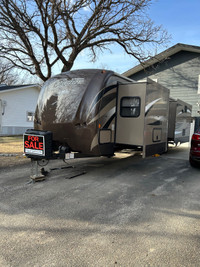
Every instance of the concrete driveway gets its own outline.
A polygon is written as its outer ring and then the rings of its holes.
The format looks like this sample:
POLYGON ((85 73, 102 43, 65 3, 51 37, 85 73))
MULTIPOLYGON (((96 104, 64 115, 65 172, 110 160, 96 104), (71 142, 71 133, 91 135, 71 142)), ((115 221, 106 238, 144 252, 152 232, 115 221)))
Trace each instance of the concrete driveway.
MULTIPOLYGON (((30 164, 13 168, 0 169, 0 266, 26 267, 31 266, 54 266, 58 267, 63 266, 83 267, 94 266, 110 267, 115 266, 199 266, 200 252, 200 169, 191 168, 188 161, 189 149, 187 145, 171 149, 168 153, 158 157, 151 157, 143 160, 138 156, 120 155, 112 159, 102 158, 93 158, 70 161, 76 169, 56 169, 52 171, 44 182, 29 183, 30 164), (83 169, 87 173, 72 179, 68 179, 73 171, 82 173, 83 169)), ((49 164, 50 168, 66 166, 62 161, 49 164)))

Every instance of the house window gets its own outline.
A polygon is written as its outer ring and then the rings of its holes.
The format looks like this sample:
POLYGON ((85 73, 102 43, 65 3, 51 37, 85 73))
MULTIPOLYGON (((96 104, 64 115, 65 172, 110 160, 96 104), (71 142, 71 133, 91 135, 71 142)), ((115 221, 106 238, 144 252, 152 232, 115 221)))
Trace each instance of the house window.
POLYGON ((120 115, 123 117, 139 117, 140 113, 140 98, 138 97, 123 97, 121 100, 120 115))
POLYGON ((33 112, 29 112, 28 110, 27 115, 27 121, 29 122, 33 122, 34 121, 34 117, 35 113, 33 112))

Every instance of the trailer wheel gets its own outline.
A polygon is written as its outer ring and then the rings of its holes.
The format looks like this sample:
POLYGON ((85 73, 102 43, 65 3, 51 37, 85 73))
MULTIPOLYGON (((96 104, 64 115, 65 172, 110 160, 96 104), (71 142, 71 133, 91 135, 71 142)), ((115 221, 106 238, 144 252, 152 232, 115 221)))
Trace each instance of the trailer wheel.
POLYGON ((38 165, 42 167, 47 165, 49 162, 49 160, 45 159, 40 159, 42 160, 38 160, 38 165))

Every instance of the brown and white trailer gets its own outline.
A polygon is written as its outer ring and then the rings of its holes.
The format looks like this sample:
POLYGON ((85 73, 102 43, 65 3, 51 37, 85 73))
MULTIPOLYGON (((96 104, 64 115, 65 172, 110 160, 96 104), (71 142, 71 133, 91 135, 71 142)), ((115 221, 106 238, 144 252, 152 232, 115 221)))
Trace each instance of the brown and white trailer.
POLYGON ((89 70, 79 70, 62 73, 51 78, 43 85, 39 97, 36 109, 34 125, 34 129, 28 129, 24 135, 24 152, 27 157, 38 159, 50 159, 56 156, 63 157, 72 153, 77 155, 96 156, 112 156, 117 151, 127 148, 141 150, 143 157, 155 154, 160 154, 167 151, 168 133, 169 95, 169 90, 161 85, 149 79, 144 82, 136 82, 120 75, 112 71, 93 69, 89 70))

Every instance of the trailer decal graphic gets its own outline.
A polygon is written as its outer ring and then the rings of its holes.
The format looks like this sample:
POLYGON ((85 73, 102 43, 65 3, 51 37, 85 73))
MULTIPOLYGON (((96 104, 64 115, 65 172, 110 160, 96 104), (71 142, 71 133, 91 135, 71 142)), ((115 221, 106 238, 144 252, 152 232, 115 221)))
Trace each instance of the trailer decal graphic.
POLYGON ((157 120, 157 121, 147 124, 150 125, 154 125, 159 126, 157 125, 162 125, 162 122, 157 120))
POLYGON ((145 106, 145 117, 154 105, 156 103, 162 99, 163 98, 160 98, 156 99, 145 106))
POLYGON ((98 113, 90 122, 87 123, 90 124, 94 122, 100 118, 104 115, 113 110, 114 113, 116 109, 115 104, 116 104, 116 100, 115 99, 113 100, 98 113))
POLYGON ((108 120, 103 127, 103 129, 107 129, 108 128, 115 117, 116 115, 116 111, 110 118, 109 120, 108 118, 108 120))
POLYGON ((103 102, 105 99, 105 103, 101 104, 101 110, 110 102, 115 98, 116 98, 116 85, 111 85, 113 86, 110 86, 106 88, 104 88, 97 94, 92 102, 92 103, 89 108, 89 113, 88 111, 87 119, 88 119, 92 111, 100 102, 101 101, 103 102), (106 102, 106 97, 108 97, 107 100, 106 102))

